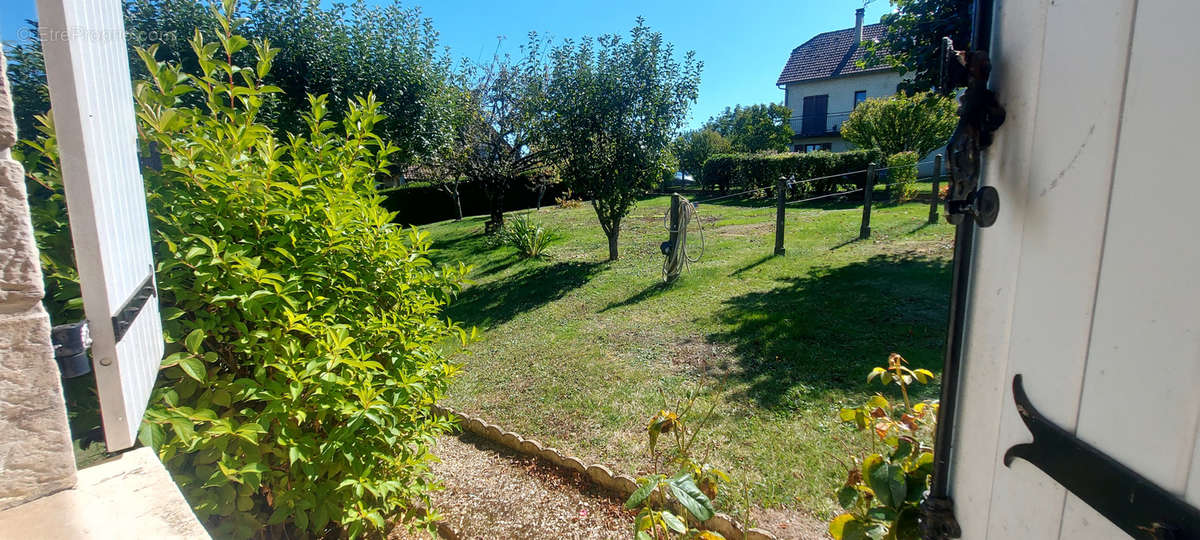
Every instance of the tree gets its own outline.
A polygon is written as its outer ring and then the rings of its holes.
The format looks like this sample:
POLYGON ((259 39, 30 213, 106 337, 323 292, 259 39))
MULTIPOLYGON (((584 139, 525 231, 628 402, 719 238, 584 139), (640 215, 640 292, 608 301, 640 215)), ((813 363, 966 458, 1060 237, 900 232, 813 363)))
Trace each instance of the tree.
POLYGON ((928 93, 918 93, 911 96, 900 94, 887 98, 869 99, 859 104, 842 126, 842 137, 861 148, 877 148, 888 156, 904 151, 913 151, 922 156, 945 144, 955 127, 957 120, 956 107, 952 99, 928 93))
MULTIPOLYGON (((236 8, 242 34, 251 41, 265 40, 280 51, 265 82, 282 90, 264 104, 263 120, 276 130, 299 134, 308 132, 302 116, 309 111, 309 95, 328 95, 330 120, 342 121, 355 96, 374 94, 381 103, 384 118, 375 132, 399 149, 392 159, 402 165, 412 164, 430 155, 450 133, 443 100, 438 99, 451 72, 450 57, 439 48, 437 30, 418 8, 402 8, 399 3, 376 6, 361 0, 324 8, 319 0, 259 0, 236 8)), ((177 63, 190 73, 200 69, 189 42, 196 30, 211 36, 221 30, 214 9, 194 0, 129 0, 124 8, 131 69, 135 78, 148 75, 134 49, 156 46, 160 60, 177 63)), ((50 110, 40 46, 36 40, 9 46, 10 72, 20 131, 34 134, 36 123, 34 117, 50 110)), ((252 53, 244 49, 232 54, 232 62, 253 62, 252 53)), ((200 106, 199 95, 183 95, 184 105, 200 106)))
POLYGON ((550 144, 546 136, 547 121, 546 96, 548 69, 542 54, 542 42, 531 32, 527 46, 522 47, 523 56, 515 60, 509 56, 496 56, 490 65, 484 67, 464 64, 463 79, 471 81, 469 115, 456 129, 453 142, 459 149, 455 154, 459 160, 456 165, 464 177, 481 184, 490 204, 490 218, 484 228, 490 233, 503 225, 504 199, 509 187, 519 179, 547 173, 558 162, 558 149, 550 144))
POLYGON ((737 105, 732 109, 727 107, 723 113, 710 119, 704 126, 719 133, 728 140, 735 152, 785 151, 793 134, 789 121, 791 110, 783 105, 769 103, 746 106, 737 105))
POLYGON ((698 130, 692 130, 684 133, 674 142, 674 151, 679 163, 680 170, 696 179, 700 179, 702 175, 703 163, 713 155, 732 152, 731 145, 721 134, 710 128, 705 128, 698 130))
POLYGON ((425 159, 423 168, 429 182, 447 194, 454 204, 457 220, 463 219, 460 186, 467 181, 465 164, 471 151, 461 137, 466 127, 477 120, 476 104, 470 91, 459 85, 447 85, 438 97, 442 100, 449 129, 447 136, 440 138, 439 142, 425 159))
POLYGON ((626 40, 619 35, 606 35, 597 39, 585 38, 577 43, 569 40, 553 51, 553 68, 550 87, 550 102, 553 111, 552 138, 564 153, 563 174, 574 190, 590 195, 601 227, 608 239, 610 262, 619 258, 618 243, 621 221, 634 207, 638 198, 660 181, 674 133, 682 124, 690 103, 696 99, 702 65, 690 51, 681 62, 675 58, 673 46, 663 40, 661 33, 652 32, 640 17, 626 40))
POLYGON ((945 96, 953 89, 940 88, 940 70, 942 54, 942 37, 950 37, 959 48, 965 47, 969 39, 972 20, 970 0, 889 0, 895 11, 881 16, 881 21, 886 27, 886 32, 878 42, 870 41, 864 43, 866 53, 863 62, 866 66, 882 64, 892 66, 905 78, 899 85, 899 89, 908 94, 936 89, 945 96))
POLYGON ((529 180, 530 186, 537 194, 536 209, 540 211, 545 193, 549 188, 562 182, 562 178, 557 166, 553 166, 534 173, 529 180))

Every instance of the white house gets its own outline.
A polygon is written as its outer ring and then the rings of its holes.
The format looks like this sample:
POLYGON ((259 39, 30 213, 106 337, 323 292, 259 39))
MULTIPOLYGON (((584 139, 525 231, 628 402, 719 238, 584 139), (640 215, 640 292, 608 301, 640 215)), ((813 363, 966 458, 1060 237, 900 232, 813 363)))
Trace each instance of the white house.
POLYGON ((843 151, 848 149, 848 143, 840 135, 840 127, 857 104, 869 98, 890 96, 896 93, 901 76, 888 66, 858 67, 865 52, 860 45, 861 41, 879 39, 886 32, 883 24, 863 25, 864 9, 857 9, 854 27, 819 34, 793 49, 777 81, 777 86, 785 90, 784 105, 792 109, 791 126, 795 134, 792 140, 792 149, 799 152, 819 150, 843 151))

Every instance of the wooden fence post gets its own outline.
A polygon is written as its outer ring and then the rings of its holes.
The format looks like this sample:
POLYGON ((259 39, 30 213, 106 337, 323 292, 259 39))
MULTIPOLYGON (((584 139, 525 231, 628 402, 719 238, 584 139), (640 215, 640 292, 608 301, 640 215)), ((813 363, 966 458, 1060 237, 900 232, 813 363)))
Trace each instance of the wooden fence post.
POLYGON ((932 198, 931 198, 928 224, 936 224, 938 220, 939 192, 939 185, 942 168, 943 158, 943 154, 936 154, 934 162, 932 185, 932 198))
POLYGON ((866 175, 867 174, 864 191, 864 202, 862 218, 862 223, 860 229, 860 239, 866 239, 870 237, 870 218, 874 186, 876 178, 876 163, 869 163, 866 175))
POLYGON ((774 253, 776 255, 785 255, 784 240, 785 216, 785 207, 787 191, 787 181, 781 177, 776 184, 777 204, 776 231, 774 253))

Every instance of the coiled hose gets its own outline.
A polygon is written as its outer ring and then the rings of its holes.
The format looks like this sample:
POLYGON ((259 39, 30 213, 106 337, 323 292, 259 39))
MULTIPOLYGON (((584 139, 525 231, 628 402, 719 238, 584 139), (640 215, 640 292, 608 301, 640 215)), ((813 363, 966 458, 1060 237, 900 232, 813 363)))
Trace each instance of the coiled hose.
POLYGON ((699 261, 704 251, 704 239, 702 223, 697 219, 697 229, 700 239, 700 252, 693 258, 688 251, 687 238, 690 223, 697 214, 696 206, 682 196, 675 194, 672 201, 673 207, 678 200, 679 213, 678 218, 678 229, 672 229, 670 221, 671 215, 670 207, 664 216, 664 227, 674 241, 669 240, 661 245, 661 249, 664 255, 662 274, 664 282, 670 282, 677 278, 683 270, 692 264, 699 261))

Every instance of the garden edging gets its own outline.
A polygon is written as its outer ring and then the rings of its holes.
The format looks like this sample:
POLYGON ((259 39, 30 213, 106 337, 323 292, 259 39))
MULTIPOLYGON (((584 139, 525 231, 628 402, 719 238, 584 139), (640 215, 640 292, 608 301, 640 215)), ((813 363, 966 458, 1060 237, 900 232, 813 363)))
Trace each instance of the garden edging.
MULTIPOLYGON (((609 467, 601 464, 587 464, 578 458, 566 455, 556 448, 543 446, 539 441, 525 438, 511 431, 506 431, 477 417, 435 403, 431 408, 437 414, 451 419, 465 431, 521 454, 537 458, 560 468, 580 473, 593 483, 618 495, 623 499, 628 498, 637 487, 636 479, 626 474, 614 474, 609 467)), ((717 532, 731 540, 778 540, 774 533, 756 528, 750 528, 744 531, 726 514, 719 513, 702 524, 705 529, 717 532)))

